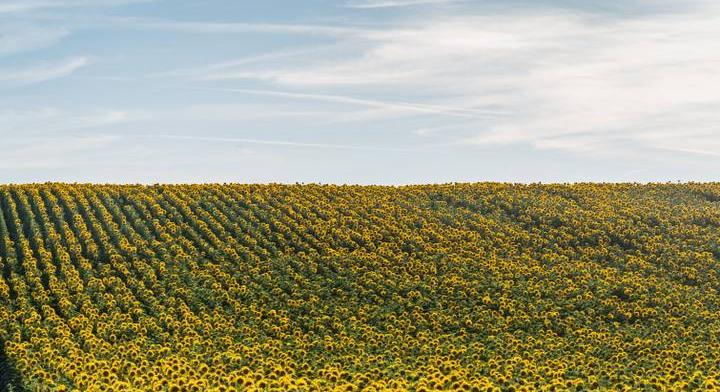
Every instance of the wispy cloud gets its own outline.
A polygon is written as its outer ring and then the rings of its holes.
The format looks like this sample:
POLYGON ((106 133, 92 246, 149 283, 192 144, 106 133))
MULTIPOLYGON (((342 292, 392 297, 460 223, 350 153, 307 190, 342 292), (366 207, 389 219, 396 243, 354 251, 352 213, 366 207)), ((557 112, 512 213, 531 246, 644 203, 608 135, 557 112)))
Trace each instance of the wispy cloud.
POLYGON ((675 152, 707 156, 720 157, 720 147, 716 150, 699 149, 689 148, 682 148, 667 146, 656 146, 657 150, 658 149, 675 152))
POLYGON ((698 166, 720 154, 720 6, 709 0, 609 0, 605 2, 552 1, 382 0, 342 0, 311 13, 284 12, 256 14, 234 12, 246 6, 211 0, 183 3, 166 13, 159 7, 110 9, 144 0, 0 0, 0 96, 14 108, 0 109, 0 140, 21 135, 35 139, 15 142, 13 150, 41 154, 63 135, 81 140, 87 160, 95 149, 106 153, 112 142, 119 162, 132 162, 142 177, 151 162, 172 167, 202 146, 192 164, 219 156, 215 168, 228 168, 237 145, 278 146, 258 149, 270 154, 267 164, 281 156, 289 160, 346 155, 360 158, 380 154, 336 154, 332 151, 414 151, 423 142, 452 147, 452 153, 439 158, 437 172, 466 169, 471 173, 484 162, 476 151, 506 153, 518 169, 541 171, 531 160, 557 156, 572 162, 612 161, 613 154, 626 154, 617 164, 653 157, 656 163, 668 157, 698 166), (48 94, 35 94, 35 89, 9 88, 61 78, 72 75, 72 82, 41 85, 48 94), (119 139, 91 139, 92 134, 123 131, 119 139), (56 105, 57 97, 72 96, 57 109, 23 109, 56 105), (94 55, 115 60, 88 67, 94 55), (192 6, 202 4, 204 11, 191 16, 192 6), (105 103, 122 109, 104 110, 105 103), (43 148, 28 151, 32 142, 43 148), (143 147, 146 155, 132 155, 143 147), (137 46, 138 36, 148 40, 137 46))
POLYGON ((317 143, 300 142, 281 140, 269 140, 246 138, 224 137, 192 136, 180 135, 157 134, 159 135, 147 135, 147 137, 153 138, 192 141, 218 142, 227 143, 240 143, 268 145, 309 148, 330 149, 349 150, 372 151, 387 151, 391 152, 410 151, 406 148, 397 148, 355 145, 339 144, 317 143))
POLYGON ((9 84, 28 84, 41 82, 68 76, 77 70, 89 64, 90 60, 86 57, 77 57, 64 60, 57 63, 51 63, 39 65, 35 65, 27 68, 17 69, 0 69, 0 83, 9 84))
POLYGON ((79 153, 95 152, 110 145, 118 140, 117 136, 108 135, 80 136, 63 135, 58 137, 10 138, 3 138, 5 151, 0 158, 0 169, 7 170, 34 169, 51 169, 56 170, 60 168, 87 164, 88 157, 79 153))
POLYGON ((177 77, 192 77, 203 78, 224 70, 237 68, 237 67, 255 64, 266 64, 271 61, 280 60, 286 60, 290 58, 314 54, 329 49, 325 47, 313 47, 276 51, 254 55, 203 66, 183 68, 160 72, 152 73, 146 76, 150 78, 177 77))
POLYGON ((0 137, 6 139, 14 135, 23 135, 23 137, 37 137, 41 135, 48 137, 66 132, 74 132, 119 124, 133 120, 133 114, 122 110, 93 110, 80 113, 64 110, 53 107, 40 107, 26 110, 0 110, 0 137))
POLYGON ((307 99, 320 101, 364 106, 385 109, 399 110, 433 114, 440 114, 449 116, 469 118, 485 118, 489 116, 508 116, 508 112, 457 107, 401 102, 385 101, 365 99, 351 97, 338 95, 305 93, 271 90, 227 88, 208 87, 206 88, 195 88, 207 90, 233 92, 247 94, 260 95, 303 100, 307 99))
POLYGON ((70 33, 67 29, 59 28, 40 27, 28 24, 14 24, 6 23, 0 25, 0 56, 40 49, 53 45, 69 35, 70 33))
POLYGON ((646 135, 670 132, 672 143, 684 144, 682 128, 695 127, 720 139, 719 117, 713 114, 720 112, 720 75, 716 71, 720 61, 720 8, 709 3, 695 3, 679 12, 627 16, 622 18, 602 17, 588 11, 533 8, 503 10, 499 13, 437 16, 406 20, 392 28, 368 31, 361 35, 342 38, 344 48, 354 48, 356 55, 315 58, 308 56, 299 62, 260 67, 241 65, 211 69, 200 79, 214 81, 258 81, 277 87, 278 91, 237 91, 303 99, 354 104, 384 109, 474 118, 495 116, 483 126, 477 136, 463 139, 468 144, 529 144, 541 149, 561 149, 580 153, 609 151, 623 145, 652 147, 659 143, 646 135), (418 92, 433 92, 423 103, 408 104, 385 99, 365 100, 331 92, 362 91, 364 96, 416 96, 418 92), (325 94, 286 92, 286 87, 295 91, 322 90, 325 94))
POLYGON ((337 25, 321 24, 266 23, 230 22, 184 21, 137 17, 106 17, 94 19, 94 23, 101 23, 105 26, 147 30, 158 30, 205 34, 233 34, 250 33, 318 35, 344 37, 364 36, 373 30, 368 28, 337 25))
POLYGON ((20 1, 14 0, 4 0, 0 5, 0 14, 20 13, 24 12, 48 9, 91 7, 95 8, 100 7, 118 6, 135 3, 149 2, 155 0, 24 0, 20 1))
POLYGON ((456 2, 458 0, 365 0, 363 1, 353 1, 346 4, 347 8, 365 9, 388 8, 403 7, 433 4, 444 4, 456 2))

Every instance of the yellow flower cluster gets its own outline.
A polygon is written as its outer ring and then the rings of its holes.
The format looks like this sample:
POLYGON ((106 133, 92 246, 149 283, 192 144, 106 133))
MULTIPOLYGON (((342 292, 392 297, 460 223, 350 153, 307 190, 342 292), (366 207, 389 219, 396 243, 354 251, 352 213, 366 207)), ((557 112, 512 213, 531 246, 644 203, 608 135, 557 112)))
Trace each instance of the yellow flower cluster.
POLYGON ((310 185, 184 185, 138 186, 44 184, 0 187, 0 383, 15 383, 26 390, 151 391, 378 391, 695 390, 720 388, 720 184, 626 184, 520 185, 487 183, 395 187, 310 185))

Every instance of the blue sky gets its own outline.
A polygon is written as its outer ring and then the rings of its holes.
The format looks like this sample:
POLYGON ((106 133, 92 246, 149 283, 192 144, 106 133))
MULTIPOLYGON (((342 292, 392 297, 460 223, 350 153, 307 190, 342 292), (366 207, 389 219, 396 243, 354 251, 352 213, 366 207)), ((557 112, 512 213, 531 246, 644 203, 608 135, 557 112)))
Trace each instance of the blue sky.
POLYGON ((296 182, 396 184, 465 181, 555 182, 598 181, 720 181, 720 4, 703 0, 544 1, 398 0, 215 1, 207 0, 1 0, 0 13, 0 182, 296 182))

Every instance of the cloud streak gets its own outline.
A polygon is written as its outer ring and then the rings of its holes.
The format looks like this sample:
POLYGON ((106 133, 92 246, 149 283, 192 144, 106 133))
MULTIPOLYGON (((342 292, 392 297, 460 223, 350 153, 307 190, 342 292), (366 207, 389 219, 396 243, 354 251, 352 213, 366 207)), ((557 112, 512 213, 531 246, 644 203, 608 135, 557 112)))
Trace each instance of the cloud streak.
POLYGON ((88 166, 87 158, 82 155, 89 153, 95 153, 100 149, 106 148, 117 141, 119 137, 110 135, 76 136, 63 135, 59 137, 13 138, 5 138, 6 150, 0 158, 0 169, 9 170, 24 170, 28 169, 55 170, 59 168, 77 166, 88 166))
POLYGON ((408 7, 420 5, 431 5, 446 4, 456 2, 458 0, 379 0, 367 0, 363 1, 356 1, 347 3, 345 7, 359 9, 378 9, 387 8, 408 7))
POLYGON ((23 0, 21 1, 10 0, 0 3, 0 15, 5 14, 11 14, 50 9, 72 8, 87 7, 97 8, 100 7, 109 7, 118 6, 136 3, 150 2, 155 0, 23 0))
POLYGON ((475 136, 462 139, 469 144, 529 144, 539 149, 556 149, 577 152, 615 153, 618 148, 653 147, 659 142, 648 135, 661 135, 689 150, 682 128, 692 127, 720 139, 720 74, 716 71, 720 61, 720 8, 704 3, 686 7, 683 12, 636 15, 621 18, 601 17, 590 12, 538 9, 508 10, 495 14, 446 15, 407 20, 390 29, 368 31, 361 35, 342 38, 339 45, 355 49, 355 55, 339 57, 301 58, 297 67, 290 63, 263 67, 244 64, 208 70, 199 80, 233 82, 257 81, 276 87, 279 91, 235 90, 239 92, 352 104, 398 111, 489 119, 475 136), (354 91, 380 97, 389 94, 411 97, 422 91, 433 92, 422 104, 352 98, 332 91, 354 91), (325 94, 287 92, 286 88, 303 91, 322 90, 325 94))
POLYGON ((86 57, 77 57, 68 59, 55 63, 43 64, 21 69, 0 69, 0 83, 7 84, 29 84, 42 82, 65 77, 70 75, 79 69, 88 65, 91 61, 86 57))
POLYGON ((229 22, 183 21, 139 17, 102 17, 94 20, 94 23, 102 23, 102 26, 109 27, 144 30, 153 30, 203 34, 233 34, 252 33, 275 34, 315 35, 339 37, 361 37, 373 31, 367 28, 317 24, 269 23, 229 22))
POLYGON ((397 152, 409 151, 409 149, 403 148, 382 147, 355 145, 339 144, 313 143, 289 141, 277 140, 267 140, 247 138, 221 137, 195 136, 176 135, 161 134, 157 135, 148 135, 147 137, 152 138, 189 141, 220 142, 223 143, 241 143, 265 145, 282 146, 306 148, 345 150, 374 151, 397 152))
POLYGON ((2 24, 0 27, 0 56, 31 51, 44 48, 55 44, 70 34, 67 29, 59 28, 49 28, 26 25, 2 24))
POLYGON ((167 71, 151 73, 146 77, 153 78, 190 77, 196 77, 200 78, 228 69, 233 69, 242 66, 257 64, 265 64, 270 61, 281 60, 307 55, 314 54, 326 49, 326 47, 312 47, 308 48, 303 48, 295 50, 285 50, 259 54, 208 65, 204 66, 183 68, 167 71))
POLYGON ((23 135, 23 137, 47 137, 64 133, 68 133, 97 128, 105 128, 133 120, 133 114, 120 110, 94 110, 81 113, 71 112, 53 107, 41 107, 24 110, 0 110, 0 137, 7 139, 15 135, 23 135))
POLYGON ((508 112, 497 111, 445 106, 415 103, 384 101, 357 98, 338 95, 307 93, 302 93, 286 91, 230 88, 209 87, 203 88, 198 87, 193 89, 199 89, 215 91, 233 92, 238 93, 304 100, 313 100, 334 103, 356 105, 375 108, 406 111, 429 114, 438 114, 455 117, 472 118, 485 118, 489 116, 508 116, 508 112))

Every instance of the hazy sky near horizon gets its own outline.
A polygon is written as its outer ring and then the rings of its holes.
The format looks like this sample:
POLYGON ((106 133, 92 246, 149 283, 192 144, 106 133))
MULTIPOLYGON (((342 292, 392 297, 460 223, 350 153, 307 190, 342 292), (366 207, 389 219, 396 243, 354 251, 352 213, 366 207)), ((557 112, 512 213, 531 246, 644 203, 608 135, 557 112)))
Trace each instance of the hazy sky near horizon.
POLYGON ((555 182, 596 181, 720 181, 720 3, 708 0, 503 0, 305 0, 226 1, 203 0, 1 0, 0 15, 0 182, 298 182, 395 184, 464 181, 555 182))

